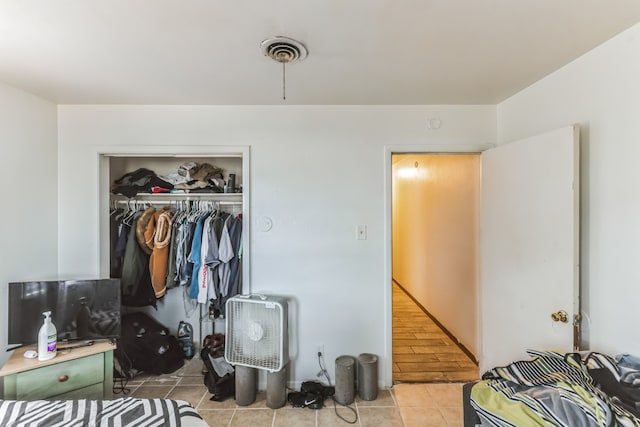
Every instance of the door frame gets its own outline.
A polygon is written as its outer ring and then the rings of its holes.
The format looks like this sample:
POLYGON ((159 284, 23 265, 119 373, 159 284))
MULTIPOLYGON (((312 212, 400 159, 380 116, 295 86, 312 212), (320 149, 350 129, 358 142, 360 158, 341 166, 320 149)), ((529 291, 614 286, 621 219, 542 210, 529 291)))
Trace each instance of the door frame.
MULTIPOLYGON (((384 315, 385 331, 384 336, 385 356, 382 368, 385 388, 393 386, 392 319, 392 275, 393 271, 392 264, 392 160, 393 154, 480 154, 484 151, 498 144, 476 144, 466 144, 456 145, 450 144, 396 145, 385 145, 384 150, 384 245, 385 250, 384 281, 384 304, 385 310, 384 315)), ((476 303, 477 307, 476 334, 480 339, 480 317, 480 292, 476 303)), ((479 285, 479 275, 476 271, 476 279, 479 285)))

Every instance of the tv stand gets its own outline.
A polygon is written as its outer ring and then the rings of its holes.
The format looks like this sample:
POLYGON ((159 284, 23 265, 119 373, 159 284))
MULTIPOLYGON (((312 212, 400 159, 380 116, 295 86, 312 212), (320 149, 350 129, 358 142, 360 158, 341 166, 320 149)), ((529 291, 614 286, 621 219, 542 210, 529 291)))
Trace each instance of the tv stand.
POLYGON ((77 399, 81 398, 99 400, 112 398, 113 376, 113 351, 116 347, 110 342, 97 342, 90 345, 59 350, 55 358, 45 361, 23 358, 24 351, 31 350, 37 351, 37 346, 28 346, 15 351, 5 365, 0 370, 0 377, 3 387, 3 400, 36 400, 43 399, 50 400, 77 399))

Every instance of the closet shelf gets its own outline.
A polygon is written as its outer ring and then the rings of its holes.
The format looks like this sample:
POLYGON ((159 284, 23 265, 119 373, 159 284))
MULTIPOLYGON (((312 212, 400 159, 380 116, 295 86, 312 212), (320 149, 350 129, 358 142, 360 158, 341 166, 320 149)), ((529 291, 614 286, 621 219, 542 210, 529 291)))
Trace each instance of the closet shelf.
POLYGON ((137 195, 131 198, 118 194, 111 194, 110 196, 111 200, 116 201, 122 200, 123 201, 139 201, 162 200, 210 200, 233 201, 242 201, 243 193, 160 193, 156 194, 142 193, 138 193, 137 195))

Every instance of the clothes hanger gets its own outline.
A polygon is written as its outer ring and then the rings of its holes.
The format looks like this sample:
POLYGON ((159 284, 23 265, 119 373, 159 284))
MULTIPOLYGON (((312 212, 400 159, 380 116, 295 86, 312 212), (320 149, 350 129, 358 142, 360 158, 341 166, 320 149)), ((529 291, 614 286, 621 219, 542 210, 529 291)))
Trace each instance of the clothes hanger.
POLYGON ((128 212, 126 217, 123 218, 122 222, 127 225, 131 226, 133 220, 140 209, 139 208, 138 202, 134 200, 130 200, 127 204, 131 204, 129 212, 128 212))
POLYGON ((118 221, 122 222, 123 218, 127 215, 130 210, 129 200, 127 200, 124 209, 115 217, 116 221, 118 221))
MULTIPOLYGON (((112 216, 117 213, 119 213, 119 209, 118 208, 115 200, 112 200, 111 203, 110 216, 112 216)), ((117 217, 116 218, 117 220, 117 217)))

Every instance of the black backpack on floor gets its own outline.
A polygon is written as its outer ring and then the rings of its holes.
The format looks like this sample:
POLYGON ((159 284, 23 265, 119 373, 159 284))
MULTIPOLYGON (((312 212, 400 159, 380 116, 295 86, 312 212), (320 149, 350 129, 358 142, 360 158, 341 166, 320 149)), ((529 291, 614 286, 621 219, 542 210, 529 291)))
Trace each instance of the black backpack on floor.
POLYGON ((184 366, 184 353, 176 337, 169 334, 169 329, 141 311, 122 315, 121 336, 118 342, 118 347, 115 353, 116 358, 121 357, 125 359, 121 364, 128 365, 137 370, 155 374, 164 374, 171 373, 184 366))
POLYGON ((217 374, 213 366, 211 359, 223 358, 224 352, 225 338, 223 334, 208 335, 203 341, 203 347, 200 353, 201 357, 206 369, 204 376, 204 384, 207 388, 209 392, 213 395, 210 400, 220 402, 235 397, 235 372, 226 374, 222 377, 217 374))

